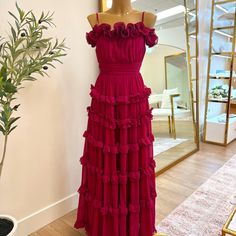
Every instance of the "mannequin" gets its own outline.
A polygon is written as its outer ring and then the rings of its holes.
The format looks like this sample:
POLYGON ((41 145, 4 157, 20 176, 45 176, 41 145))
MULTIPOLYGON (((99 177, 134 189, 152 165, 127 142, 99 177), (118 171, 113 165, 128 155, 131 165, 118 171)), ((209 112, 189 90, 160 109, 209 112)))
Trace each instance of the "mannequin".
MULTIPOLYGON (((112 7, 106 11, 102 12, 99 13, 99 24, 104 23, 110 24, 112 29, 114 25, 117 22, 122 22, 126 24, 131 23, 136 23, 141 21, 143 12, 133 9, 131 4, 131 0, 113 0, 112 3, 112 7)), ((145 12, 144 20, 143 22, 146 27, 150 28, 154 28, 155 23, 157 19, 156 15, 150 12, 145 12)), ((97 18, 96 13, 87 16, 87 18, 92 28, 97 24, 97 18)), ((165 234, 157 233, 152 236, 165 236, 165 234)))
MULTIPOLYGON (((137 10, 133 9, 131 4, 131 0, 113 0, 112 3, 112 7, 106 11, 102 12, 99 13, 100 24, 101 23, 107 23, 111 25, 112 26, 117 22, 124 22, 125 24, 130 23, 134 23, 139 22, 141 18, 142 12, 137 10)), ((145 12, 144 22, 145 26, 150 27, 148 28, 153 28, 157 19, 156 15, 150 12, 145 12)), ((96 23, 96 14, 90 14, 87 18, 92 28, 96 23)))

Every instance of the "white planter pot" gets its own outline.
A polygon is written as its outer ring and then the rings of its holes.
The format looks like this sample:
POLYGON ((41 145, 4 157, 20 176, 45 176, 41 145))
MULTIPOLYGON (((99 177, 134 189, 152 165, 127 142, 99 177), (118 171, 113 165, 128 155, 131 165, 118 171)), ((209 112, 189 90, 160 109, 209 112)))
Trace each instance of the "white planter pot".
POLYGON ((17 236, 17 230, 18 224, 15 218, 11 216, 7 215, 0 215, 0 218, 3 218, 13 222, 14 226, 12 230, 7 236, 17 236))

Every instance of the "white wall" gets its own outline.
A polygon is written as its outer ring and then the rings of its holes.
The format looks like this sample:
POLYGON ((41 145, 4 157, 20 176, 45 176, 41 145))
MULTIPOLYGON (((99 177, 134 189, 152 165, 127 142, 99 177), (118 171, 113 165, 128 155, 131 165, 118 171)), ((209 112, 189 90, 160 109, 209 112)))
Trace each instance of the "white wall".
POLYGON ((153 93, 162 93, 165 88, 165 69, 164 56, 171 55, 182 52, 186 49, 185 31, 184 26, 179 26, 177 27, 169 28, 157 31, 158 39, 158 45, 152 48, 147 47, 147 51, 142 65, 141 72, 146 85, 151 87, 153 93))
POLYGON ((177 48, 164 45, 159 45, 155 47, 153 47, 153 49, 150 53, 146 53, 141 69, 141 72, 146 85, 152 89, 152 93, 162 93, 165 88, 165 56, 177 54, 182 52, 183 51, 177 48))
POLYGON ((199 110, 200 118, 199 116, 200 122, 200 132, 202 132, 204 122, 205 102, 206 92, 207 70, 208 61, 209 43, 209 31, 210 27, 211 7, 211 1, 209 0, 199 0, 199 110))
MULTIPOLYGON (((159 38, 159 44, 164 44, 179 48, 183 50, 186 50, 186 37, 185 28, 183 24, 182 26, 181 26, 170 28, 159 30, 157 32, 159 38)), ((184 20, 183 23, 184 25, 184 20)))
MULTIPOLYGON (((18 93, 18 101, 21 105, 16 115, 22 117, 17 122, 18 126, 9 137, 5 163, 0 184, 0 213, 14 215, 20 222, 20 236, 24 236, 66 213, 77 206, 77 190, 80 184, 81 170, 79 159, 82 154, 84 139, 81 135, 86 128, 87 118, 86 108, 90 101, 89 92, 91 83, 95 82, 97 71, 95 52, 86 42, 85 33, 91 28, 86 18, 88 14, 97 11, 97 1, 78 1, 74 0, 66 1, 47 0, 36 1, 18 0, 19 6, 27 11, 32 9, 37 15, 43 11, 55 11, 54 22, 58 27, 49 31, 60 39, 66 38, 66 43, 69 48, 67 56, 63 58, 64 65, 56 64, 57 69, 50 69, 50 78, 42 78, 34 83, 28 82, 24 84, 25 88, 18 93)), ((10 29, 7 21, 11 19, 7 12, 11 11, 15 12, 15 0, 0 0, 0 35, 4 35, 10 29)), ((0 135, 0 150, 2 151, 3 137, 0 135)))

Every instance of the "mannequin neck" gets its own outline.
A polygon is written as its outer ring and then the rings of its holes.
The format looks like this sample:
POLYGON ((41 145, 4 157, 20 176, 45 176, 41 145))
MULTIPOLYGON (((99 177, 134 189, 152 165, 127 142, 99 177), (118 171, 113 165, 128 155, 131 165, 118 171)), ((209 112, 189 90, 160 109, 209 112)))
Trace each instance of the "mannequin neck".
POLYGON ((114 0, 112 1, 112 5, 111 9, 114 13, 118 14, 123 15, 127 14, 133 10, 131 4, 131 0, 114 0))

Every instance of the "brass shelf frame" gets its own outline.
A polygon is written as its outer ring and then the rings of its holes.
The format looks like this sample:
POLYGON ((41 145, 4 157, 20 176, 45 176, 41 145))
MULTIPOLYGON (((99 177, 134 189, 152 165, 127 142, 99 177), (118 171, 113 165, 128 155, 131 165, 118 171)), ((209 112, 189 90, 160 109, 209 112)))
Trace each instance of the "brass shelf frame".
POLYGON ((186 52, 187 64, 188 72, 190 95, 190 99, 192 114, 192 119, 194 126, 194 132, 195 140, 197 147, 196 151, 199 150, 200 145, 199 128, 199 64, 198 57, 199 53, 198 36, 199 29, 198 26, 198 0, 195 1, 195 7, 191 9, 188 9, 188 0, 184 0, 185 14, 184 19, 185 17, 185 22, 186 42, 187 48, 186 52), (196 23, 196 28, 194 32, 189 33, 189 15, 192 15, 193 12, 195 12, 196 18, 195 17, 196 23), (191 47, 190 40, 195 40, 195 55, 191 55, 191 47), (195 60, 195 69, 196 73, 197 74, 193 75, 191 62, 193 61, 191 60, 195 60), (193 82, 197 84, 195 85, 196 101, 193 94, 193 86, 192 84, 193 82))
POLYGON ((235 76, 233 76, 233 73, 234 59, 236 55, 235 53, 236 25, 236 7, 235 9, 234 20, 234 24, 229 29, 233 29, 232 42, 232 48, 231 52, 227 52, 217 53, 212 52, 213 38, 213 34, 216 29, 228 29, 229 27, 229 26, 215 28, 213 27, 214 23, 214 17, 215 9, 216 5, 220 5, 230 3, 235 3, 236 5, 236 0, 217 1, 213 0, 212 1, 211 17, 210 32, 209 50, 208 59, 207 79, 206 92, 205 106, 204 123, 204 130, 203 141, 207 143, 217 144, 218 145, 225 146, 229 143, 228 140, 229 117, 230 111, 230 107, 232 99, 231 98, 231 89, 232 81, 235 76), (207 128, 208 106, 210 102, 214 102, 219 103, 226 104, 226 119, 224 137, 224 142, 222 143, 216 142, 209 140, 206 139, 207 128), (229 88, 227 100, 220 100, 210 99, 208 98, 210 82, 213 79, 221 79, 228 80, 228 86, 229 88), (211 76, 211 62, 212 56, 221 56, 225 57, 230 60, 230 76, 228 77, 222 77, 218 78, 211 76))

